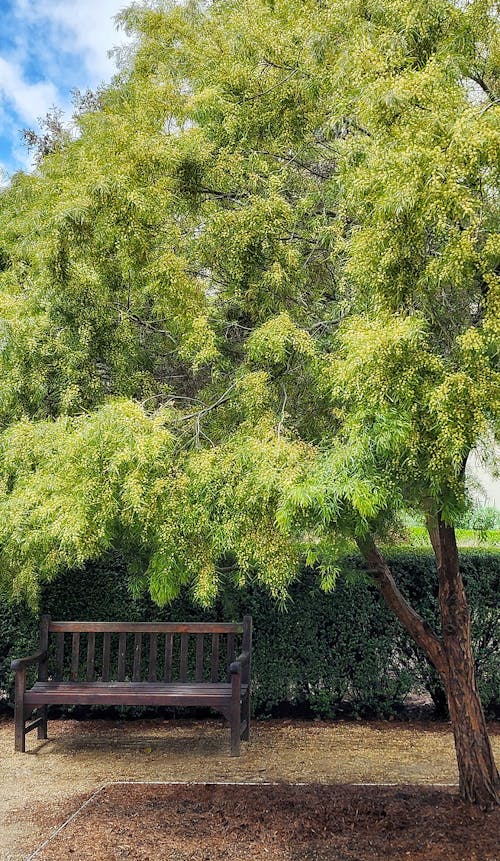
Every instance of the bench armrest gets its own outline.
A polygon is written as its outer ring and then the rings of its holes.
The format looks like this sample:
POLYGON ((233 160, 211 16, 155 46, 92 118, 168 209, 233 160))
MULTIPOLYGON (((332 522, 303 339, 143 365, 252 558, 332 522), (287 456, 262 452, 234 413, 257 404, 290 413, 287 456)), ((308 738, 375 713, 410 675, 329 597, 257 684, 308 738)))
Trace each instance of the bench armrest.
POLYGON ((26 657, 14 660, 11 663, 11 670, 16 671, 23 669, 28 666, 35 664, 44 659, 47 655, 47 650, 40 650, 26 657))
POLYGON ((235 661, 231 663, 229 669, 231 674, 241 673, 241 669, 243 665, 249 662, 249 658, 250 656, 248 651, 245 651, 238 656, 235 661))

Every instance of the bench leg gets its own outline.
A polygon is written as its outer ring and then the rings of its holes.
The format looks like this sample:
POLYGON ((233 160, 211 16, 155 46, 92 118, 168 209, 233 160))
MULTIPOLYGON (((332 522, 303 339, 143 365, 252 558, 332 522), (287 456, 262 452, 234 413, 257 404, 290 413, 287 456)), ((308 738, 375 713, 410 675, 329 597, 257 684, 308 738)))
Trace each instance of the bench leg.
POLYGON ((250 735, 250 690, 248 689, 247 693, 244 700, 242 710, 242 721, 246 723, 245 729, 241 735, 241 739, 245 741, 249 741, 250 735))
POLYGON ((232 708, 230 721, 231 725, 231 756, 240 756, 240 708, 232 708))
POLYGON ((15 751, 20 752, 25 752, 25 718, 24 695, 26 684, 26 669, 16 670, 15 683, 15 709, 14 713, 15 729, 15 751))
POLYGON ((231 693, 230 719, 231 731, 231 756, 240 756, 241 722, 241 677, 240 672, 233 672, 231 675, 231 684, 232 688, 231 693))
POLYGON ((46 705, 38 709, 42 722, 37 729, 37 735, 38 739, 47 739, 47 722, 48 706, 46 705))
POLYGON ((25 752, 25 725, 24 704, 21 699, 20 703, 16 697, 14 719, 15 723, 15 752, 25 752))

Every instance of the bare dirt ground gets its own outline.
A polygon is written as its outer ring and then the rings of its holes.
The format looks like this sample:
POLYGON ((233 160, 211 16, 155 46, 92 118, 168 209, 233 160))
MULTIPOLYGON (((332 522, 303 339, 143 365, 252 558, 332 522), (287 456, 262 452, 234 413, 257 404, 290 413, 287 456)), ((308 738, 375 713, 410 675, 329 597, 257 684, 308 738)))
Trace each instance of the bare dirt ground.
MULTIPOLYGON (((37 741, 35 732, 27 738, 27 754, 13 754, 13 721, 0 722, 0 861, 24 861, 99 788, 114 781, 146 781, 190 783, 250 783, 321 784, 319 788, 293 787, 219 787, 111 786, 99 793, 76 818, 36 856, 36 861, 52 861, 74 857, 85 859, 170 859, 199 861, 272 858, 299 861, 361 861, 395 857, 417 861, 498 861, 500 854, 481 844, 496 825, 494 815, 476 813, 460 803, 446 790, 430 789, 433 784, 456 784, 457 776, 452 736, 449 725, 425 722, 314 722, 278 720, 253 724, 251 744, 243 744, 241 758, 229 758, 229 733, 222 720, 187 721, 158 719, 134 721, 106 720, 49 720, 49 740, 37 741), (393 837, 390 822, 404 822, 415 840, 419 839, 409 812, 421 823, 421 842, 428 837, 430 821, 439 813, 436 833, 442 833, 446 854, 409 855, 401 842, 396 856, 388 855, 387 840, 393 837), (208 836, 211 841, 224 816, 242 831, 246 822, 256 840, 249 835, 245 851, 230 831, 227 845, 220 844, 215 854, 208 854, 208 836), (300 817, 311 829, 328 835, 329 855, 305 837, 301 844, 285 838, 285 833, 295 834, 300 817), (332 851, 332 820, 321 819, 332 805, 344 812, 335 855, 332 851), (386 844, 385 854, 358 854, 376 831, 386 844), (345 784, 398 783, 395 789, 346 788, 345 784), (174 829, 163 835, 165 846, 159 855, 154 847, 161 823, 174 829), (400 789, 405 785, 427 785, 422 808, 413 788, 400 789), (273 811, 283 810, 283 818, 271 821, 258 801, 273 811), (186 836, 199 819, 201 831, 194 841, 186 836), (134 825, 121 842, 130 849, 119 849, 123 824, 134 825), (465 846, 461 834, 472 830, 474 844, 465 846), (345 841, 348 827, 356 838, 349 850, 345 841), (101 836, 110 846, 96 844, 96 819, 101 836), (93 833, 92 842, 86 849, 81 835, 93 833), (153 844, 143 843, 144 833, 151 833, 153 844), (292 792, 291 800, 285 804, 281 793, 292 792), (389 792, 380 808, 379 795, 389 792), (169 843, 177 835, 177 848, 169 843), (203 838, 204 825, 210 833, 203 838)), ((500 759, 500 732, 497 724, 489 726, 496 755, 500 759)))
POLYGON ((253 786, 111 786, 92 801, 82 813, 41 850, 34 861, 65 861, 76 852, 79 861, 151 860, 180 861, 313 861, 431 861, 497 861, 500 811, 486 815, 468 808, 446 791, 423 787, 356 787, 341 785, 293 785, 253 786))

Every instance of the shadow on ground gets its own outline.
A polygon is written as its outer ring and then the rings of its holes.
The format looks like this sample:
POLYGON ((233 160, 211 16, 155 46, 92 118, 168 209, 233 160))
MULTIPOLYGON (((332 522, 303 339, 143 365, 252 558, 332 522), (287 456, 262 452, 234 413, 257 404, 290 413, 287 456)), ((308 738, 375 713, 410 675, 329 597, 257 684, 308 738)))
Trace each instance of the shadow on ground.
MULTIPOLYGON (((240 758, 229 758, 229 732, 223 720, 101 720, 77 721, 67 720, 49 721, 49 740, 37 741, 35 732, 27 738, 27 754, 15 754, 13 750, 14 724, 8 719, 0 725, 0 861, 22 861, 68 816, 99 787, 115 780, 238 783, 267 782, 338 784, 374 783, 417 784, 456 784, 457 776, 452 734, 448 724, 408 722, 315 722, 278 720, 253 724, 251 743, 243 744, 240 758)), ((498 758, 500 754, 500 735, 493 724, 493 744, 498 758)))

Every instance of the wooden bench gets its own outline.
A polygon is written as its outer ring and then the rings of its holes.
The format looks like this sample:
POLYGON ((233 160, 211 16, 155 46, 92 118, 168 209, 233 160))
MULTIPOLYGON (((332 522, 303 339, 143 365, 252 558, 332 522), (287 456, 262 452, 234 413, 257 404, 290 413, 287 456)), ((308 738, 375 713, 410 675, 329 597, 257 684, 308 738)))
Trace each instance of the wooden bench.
POLYGON ((241 623, 104 622, 54 621, 46 614, 41 619, 40 650, 28 657, 12 661, 11 667, 15 672, 15 750, 25 752, 25 735, 37 728, 38 738, 47 739, 47 711, 50 704, 65 704, 149 706, 197 706, 209 707, 223 714, 231 725, 231 756, 240 754, 240 739, 248 740, 250 725, 250 683, 252 619, 246 615, 241 623), (26 690, 26 668, 38 664, 38 682, 26 690), (39 715, 26 725, 34 708, 39 715), (236 658, 238 641, 241 641, 241 654, 236 658), (149 646, 143 650, 144 639, 149 646))

